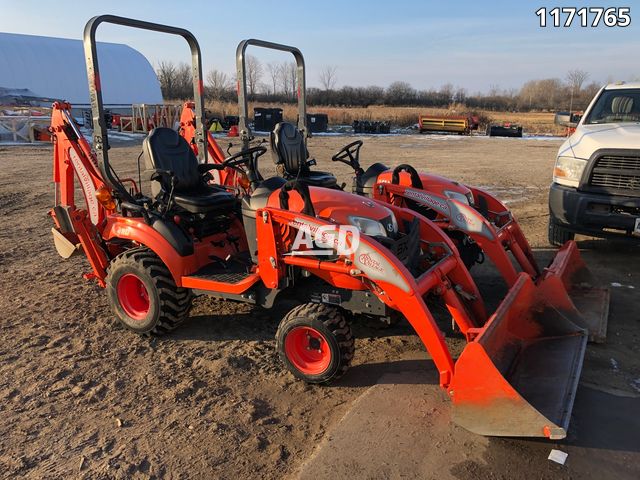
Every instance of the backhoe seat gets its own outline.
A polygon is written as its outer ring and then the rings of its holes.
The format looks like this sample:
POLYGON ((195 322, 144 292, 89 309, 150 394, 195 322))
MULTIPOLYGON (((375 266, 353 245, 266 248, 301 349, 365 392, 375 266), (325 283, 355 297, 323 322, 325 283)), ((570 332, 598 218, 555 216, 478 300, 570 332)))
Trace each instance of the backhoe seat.
POLYGON ((311 171, 307 164, 308 154, 302 133, 292 123, 282 122, 276 125, 270 136, 271 147, 274 163, 282 166, 285 179, 291 179, 296 178, 310 185, 328 188, 334 188, 337 184, 337 180, 331 173, 318 171, 311 171))
MULTIPOLYGON (((228 213, 235 207, 237 200, 234 196, 223 188, 207 184, 198 168, 198 160, 186 140, 175 131, 169 128, 160 127, 152 130, 143 142, 143 153, 146 167, 152 174, 155 169, 172 171, 177 181, 173 197, 176 204, 191 213, 206 213, 213 212, 223 214, 228 213)), ((167 199, 171 189, 171 183, 169 179, 164 177, 159 180, 151 182, 152 195, 156 198, 163 197, 167 199)))

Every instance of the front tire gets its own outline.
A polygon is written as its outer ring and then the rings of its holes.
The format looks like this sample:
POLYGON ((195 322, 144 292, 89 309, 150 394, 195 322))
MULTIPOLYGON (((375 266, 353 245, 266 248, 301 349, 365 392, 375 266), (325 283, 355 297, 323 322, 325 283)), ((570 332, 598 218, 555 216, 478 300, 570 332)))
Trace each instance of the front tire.
POLYGON ((107 271, 106 284, 108 298, 113 312, 121 323, 128 329, 141 334, 161 335, 174 329, 187 317, 193 297, 189 289, 177 287, 168 269, 156 254, 147 248, 143 247, 128 250, 117 256, 111 263, 107 271))
POLYGON ((550 244, 556 246, 560 247, 564 245, 567 241, 574 240, 575 234, 569 230, 563 227, 554 221, 550 216, 548 224, 548 239, 550 244))
POLYGON ((326 383, 339 378, 346 373, 354 356, 355 348, 355 341, 349 325, 340 309, 323 304, 309 303, 297 306, 286 315, 281 321, 276 334, 276 346, 282 361, 294 376, 306 382, 315 384, 326 383))

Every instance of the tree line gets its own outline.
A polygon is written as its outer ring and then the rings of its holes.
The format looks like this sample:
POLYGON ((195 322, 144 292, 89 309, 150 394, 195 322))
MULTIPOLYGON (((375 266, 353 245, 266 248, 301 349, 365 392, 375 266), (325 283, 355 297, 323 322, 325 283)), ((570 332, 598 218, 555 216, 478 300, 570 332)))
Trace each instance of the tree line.
MULTIPOLYGON (((587 83, 590 74, 582 70, 571 70, 562 78, 551 78, 527 81, 520 89, 501 89, 498 85, 491 86, 487 92, 469 93, 467 89, 446 84, 438 88, 418 90, 405 81, 395 81, 385 88, 376 85, 363 87, 343 86, 337 89, 337 68, 328 65, 319 73, 318 80, 321 87, 307 88, 307 103, 312 106, 366 107, 376 105, 429 107, 447 107, 453 104, 461 104, 471 109, 502 111, 563 110, 584 110, 601 85, 595 82, 587 83)), ((291 62, 261 64, 255 57, 249 55, 246 59, 247 89, 249 100, 268 103, 294 103, 297 97, 296 64, 291 62)), ((168 100, 184 100, 192 97, 191 67, 185 63, 176 64, 164 61, 159 63, 156 70, 164 98, 168 100)), ((236 77, 214 69, 205 74, 205 99, 227 102, 237 102, 236 77)))

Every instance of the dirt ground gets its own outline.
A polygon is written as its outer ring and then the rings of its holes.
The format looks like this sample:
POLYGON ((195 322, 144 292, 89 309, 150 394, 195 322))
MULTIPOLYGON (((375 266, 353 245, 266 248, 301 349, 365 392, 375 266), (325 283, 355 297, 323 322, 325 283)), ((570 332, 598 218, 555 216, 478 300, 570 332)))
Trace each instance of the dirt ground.
MULTIPOLYGON (((0 210, 3 226, 0 232, 0 371, 0 478, 296 478, 304 463, 356 400, 385 373, 403 371, 407 362, 422 369, 433 369, 421 344, 406 323, 385 330, 376 324, 355 322, 357 341, 353 368, 333 386, 305 386, 284 370, 274 351, 274 336, 281 313, 199 297, 187 322, 171 335, 150 340, 121 329, 111 314, 103 290, 81 277, 89 268, 82 255, 63 262, 54 249, 47 212, 53 202, 51 146, 0 147, 0 210)), ((455 478, 640 478, 640 437, 637 418, 640 407, 640 299, 640 248, 626 244, 587 240, 579 242, 585 258, 602 283, 621 285, 613 288, 607 345, 589 345, 568 440, 560 442, 489 438, 475 444, 457 443, 455 434, 434 438, 433 447, 454 459, 447 474, 455 478), (565 467, 545 460, 552 447, 571 453, 565 467), (470 447, 483 449, 469 458, 470 447)), ((510 203, 542 263, 554 255, 546 240, 547 193, 558 140, 502 139, 411 135, 367 138, 361 155, 364 166, 377 160, 391 165, 405 163, 491 190, 510 203)), ((353 138, 317 135, 308 144, 321 169, 337 171, 340 181, 350 182, 348 168, 328 162, 332 153, 353 138)), ((140 147, 139 142, 113 146, 111 152, 116 164, 133 172, 140 147)), ((481 289, 494 293, 498 274, 484 266, 476 272, 481 289)), ((453 432, 460 428, 448 422, 448 402, 439 401, 437 416, 453 432)), ((398 478, 401 473, 388 466, 370 478, 398 478)), ((462 347, 461 339, 452 335, 446 339, 455 352, 462 347)), ((493 306, 500 298, 494 294, 486 299, 493 306)), ((437 385, 431 385, 435 397, 441 395, 437 385)), ((270 162, 268 155, 262 158, 265 169, 270 162)), ((427 469, 419 476, 433 478, 427 469)), ((431 435, 426 424, 422 435, 431 435)))

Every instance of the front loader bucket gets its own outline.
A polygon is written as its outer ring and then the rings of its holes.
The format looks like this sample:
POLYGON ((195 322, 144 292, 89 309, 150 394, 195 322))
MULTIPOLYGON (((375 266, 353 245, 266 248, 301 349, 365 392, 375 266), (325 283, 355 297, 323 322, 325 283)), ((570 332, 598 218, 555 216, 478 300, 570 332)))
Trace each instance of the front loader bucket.
POLYGON ((454 404, 453 420, 464 428, 480 435, 542 437, 561 439, 566 435, 583 361, 587 340, 587 331, 573 322, 579 319, 575 310, 560 309, 542 295, 529 276, 522 272, 511 290, 494 314, 482 328, 476 329, 478 334, 465 348, 456 363, 454 376, 449 389, 454 404))
POLYGON ((597 282, 582 259, 575 242, 570 240, 560 249, 551 264, 545 270, 538 284, 543 292, 554 297, 557 304, 563 302, 562 296, 566 293, 572 303, 580 314, 581 318, 577 324, 589 330, 589 341, 599 343, 605 343, 609 308, 610 294, 609 289, 597 286, 597 282))

